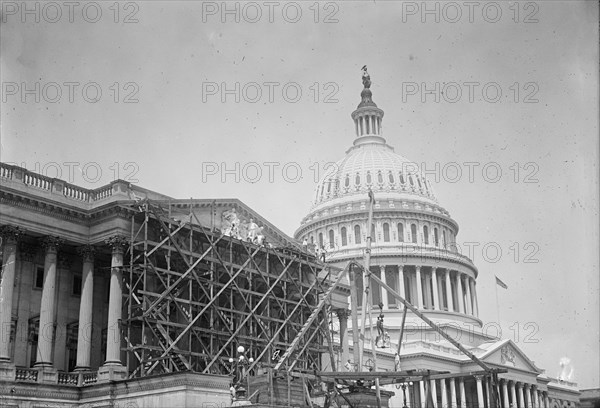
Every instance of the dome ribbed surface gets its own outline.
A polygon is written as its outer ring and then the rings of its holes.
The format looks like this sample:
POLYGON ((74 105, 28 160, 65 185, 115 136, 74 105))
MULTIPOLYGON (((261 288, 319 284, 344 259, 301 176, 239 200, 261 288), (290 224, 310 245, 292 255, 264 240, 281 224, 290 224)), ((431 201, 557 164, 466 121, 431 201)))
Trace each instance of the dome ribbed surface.
POLYGON ((433 191, 429 182, 420 171, 417 164, 394 152, 389 145, 382 143, 371 143, 354 146, 350 149, 344 158, 335 163, 326 173, 317 185, 314 197, 314 207, 328 201, 348 196, 350 202, 354 200, 352 196, 360 194, 364 195, 371 188, 375 195, 379 192, 398 193, 404 195, 409 194, 423 197, 437 202, 433 191))

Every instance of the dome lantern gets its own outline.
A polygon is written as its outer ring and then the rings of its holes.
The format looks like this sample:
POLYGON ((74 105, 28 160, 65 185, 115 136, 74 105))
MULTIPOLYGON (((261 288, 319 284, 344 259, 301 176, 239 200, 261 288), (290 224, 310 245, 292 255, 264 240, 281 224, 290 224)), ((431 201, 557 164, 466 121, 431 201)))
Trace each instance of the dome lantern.
POLYGON ((370 76, 367 71, 366 64, 362 69, 362 77, 363 89, 361 93, 361 101, 356 109, 351 116, 355 123, 356 138, 354 142, 355 146, 360 144, 371 143, 378 143, 385 144, 385 139, 381 136, 382 132, 382 119, 384 114, 383 110, 379 109, 372 99, 371 82, 370 76))

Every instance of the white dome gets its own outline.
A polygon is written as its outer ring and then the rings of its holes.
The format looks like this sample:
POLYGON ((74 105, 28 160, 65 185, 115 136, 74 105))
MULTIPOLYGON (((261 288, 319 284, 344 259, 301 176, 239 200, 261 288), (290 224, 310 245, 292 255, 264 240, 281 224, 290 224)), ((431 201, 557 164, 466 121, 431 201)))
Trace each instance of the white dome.
POLYGON ((437 202, 431 184, 421 172, 417 163, 413 162, 394 152, 392 147, 379 140, 366 143, 358 143, 349 149, 345 157, 332 165, 317 185, 314 197, 314 208, 331 200, 348 197, 350 202, 354 200, 356 194, 364 197, 370 188, 377 197, 377 192, 396 193, 404 197, 408 194, 422 197, 437 202))

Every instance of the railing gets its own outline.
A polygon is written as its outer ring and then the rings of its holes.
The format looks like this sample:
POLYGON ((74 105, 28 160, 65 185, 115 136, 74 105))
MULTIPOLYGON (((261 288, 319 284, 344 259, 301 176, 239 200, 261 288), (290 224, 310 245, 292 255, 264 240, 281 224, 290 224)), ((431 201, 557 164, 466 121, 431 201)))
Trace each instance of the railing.
POLYGON ((112 196, 113 188, 112 190, 112 185, 107 185, 109 186, 104 186, 91 192, 91 200, 94 201, 100 200, 108 197, 112 196))
POLYGON ((38 376, 38 371, 34 369, 24 368, 17 368, 16 371, 15 379, 16 381, 27 382, 37 382, 38 376))
MULTIPOLYGON (((70 372, 72 373, 59 372, 56 378, 56 384, 66 386, 87 386, 96 384, 98 380, 97 371, 90 371, 88 372, 70 372)), ((16 368, 15 373, 15 382, 38 382, 38 376, 39 372, 37 369, 27 368, 16 368)))
POLYGON ((97 372, 93 371, 95 372, 84 373, 82 376, 82 385, 84 386, 93 384, 97 383, 97 372))
POLYGON ((60 180, 47 177, 30 171, 20 167, 2 163, 0 163, 0 178, 16 181, 21 181, 24 185, 51 192, 57 192, 67 198, 73 200, 90 203, 113 196, 113 186, 114 182, 94 190, 81 187, 60 180))
POLYGON ((45 190, 51 190, 52 186, 52 179, 46 177, 32 172, 25 172, 23 176, 23 182, 27 185, 45 190))
POLYGON ((61 385, 73 385, 77 386, 78 385, 79 375, 78 373, 58 373, 58 384, 61 385))

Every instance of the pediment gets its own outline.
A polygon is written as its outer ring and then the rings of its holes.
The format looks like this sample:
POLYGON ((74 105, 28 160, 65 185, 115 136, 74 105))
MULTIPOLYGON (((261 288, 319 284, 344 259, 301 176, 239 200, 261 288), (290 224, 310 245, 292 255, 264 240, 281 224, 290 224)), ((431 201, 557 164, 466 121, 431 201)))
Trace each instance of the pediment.
POLYGON ((541 373, 543 371, 536 367, 533 361, 529 359, 525 353, 520 349, 510 340, 503 340, 494 344, 483 354, 478 357, 486 362, 496 365, 526 371, 537 373, 541 373))
POLYGON ((191 216, 192 223, 219 230, 223 234, 237 238, 244 241, 251 241, 258 243, 263 240, 276 246, 299 247, 297 242, 278 229, 266 219, 237 199, 217 199, 215 200, 193 200, 172 209, 171 217, 180 221, 189 221, 191 216))

